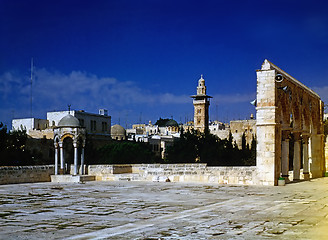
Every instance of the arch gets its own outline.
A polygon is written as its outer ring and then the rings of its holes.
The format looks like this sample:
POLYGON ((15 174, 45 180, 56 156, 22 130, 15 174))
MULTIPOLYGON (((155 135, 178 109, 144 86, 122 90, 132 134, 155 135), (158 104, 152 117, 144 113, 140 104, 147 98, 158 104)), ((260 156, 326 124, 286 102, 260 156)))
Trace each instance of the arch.
POLYGON ((288 178, 288 168, 287 164, 290 156, 293 160, 294 170, 293 180, 300 179, 300 175, 301 159, 305 164, 308 159, 307 149, 312 152, 312 160, 310 172, 312 176, 319 176, 323 173, 321 165, 324 160, 323 156, 322 125, 322 109, 323 103, 318 94, 267 60, 265 60, 261 69, 257 71, 257 124, 257 166, 259 173, 259 181, 264 184, 277 185, 278 179, 281 175, 288 178), (277 74, 282 75, 282 81, 276 81, 277 74), (290 134, 292 134, 292 138, 290 141, 290 134), (284 173, 281 170, 283 165, 284 173))
POLYGON ((70 139, 74 140, 74 135, 71 133, 64 133, 66 134, 62 135, 60 140, 63 142, 66 138, 72 138, 70 139))
POLYGON ((81 166, 81 174, 84 174, 84 159, 85 135, 85 128, 79 126, 79 122, 75 117, 71 115, 67 115, 60 120, 59 126, 54 128, 54 142, 56 150, 55 153, 55 174, 58 175, 58 161, 60 158, 60 174, 71 174, 70 167, 73 162, 74 164, 74 170, 73 174, 76 175, 79 173, 79 166, 81 166), (58 152, 58 146, 60 151, 58 152), (80 161, 80 165, 78 164, 80 161))
POLYGON ((68 137, 63 138, 63 142, 64 160, 65 164, 66 164, 64 173, 66 174, 70 174, 71 170, 71 165, 74 164, 74 151, 73 140, 72 138, 67 136, 68 137))

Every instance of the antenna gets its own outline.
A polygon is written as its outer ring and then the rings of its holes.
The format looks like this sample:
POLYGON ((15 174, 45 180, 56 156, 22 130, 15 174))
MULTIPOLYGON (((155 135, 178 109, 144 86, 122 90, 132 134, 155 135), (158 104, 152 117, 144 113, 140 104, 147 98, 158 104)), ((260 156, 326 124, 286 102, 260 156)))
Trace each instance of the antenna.
POLYGON ((215 107, 215 114, 216 116, 215 117, 217 121, 219 121, 218 116, 218 105, 216 102, 215 107))
MULTIPOLYGON (((33 103, 32 105, 33 99, 33 90, 32 86, 33 82, 33 58, 31 58, 31 73, 30 82, 31 86, 30 93, 30 117, 33 118, 33 103)), ((32 127, 33 129, 33 126, 32 127)))
POLYGON ((140 112, 139 123, 140 125, 142 121, 142 112, 140 112))
POLYGON ((68 106, 68 109, 70 115, 70 112, 71 104, 66 105, 68 106))

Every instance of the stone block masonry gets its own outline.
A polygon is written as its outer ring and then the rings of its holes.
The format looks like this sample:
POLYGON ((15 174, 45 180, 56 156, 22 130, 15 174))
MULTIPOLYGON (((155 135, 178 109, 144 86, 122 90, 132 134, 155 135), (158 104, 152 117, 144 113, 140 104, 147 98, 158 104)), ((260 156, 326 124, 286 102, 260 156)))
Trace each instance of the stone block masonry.
POLYGON ((45 165, 41 166, 16 166, 0 167, 0 184, 5 184, 24 183, 45 182, 50 182, 50 175, 54 174, 54 166, 52 165, 45 165))
POLYGON ((88 170, 89 174, 95 175, 97 180, 106 181, 116 180, 115 175, 120 174, 121 179, 129 180, 150 181, 159 181, 164 179, 168 179, 172 182, 197 182, 208 183, 231 184, 244 184, 248 185, 259 184, 257 176, 257 169, 255 166, 247 167, 210 167, 205 164, 134 164, 130 165, 120 165, 114 173, 115 165, 96 165, 88 166, 88 170))
MULTIPOLYGON (((126 165, 89 165, 87 168, 88 175, 95 176, 96 181, 113 181, 117 180, 140 181, 159 181, 168 179, 172 182, 191 182, 208 183, 231 184, 244 184, 249 185, 258 184, 256 167, 209 167, 205 164, 128 164, 126 165)), ((45 166, 28 166, 6 167, 0 167, 0 184, 26 183, 39 182, 51 182, 51 177, 49 176, 54 174, 54 165, 47 165, 45 166)))

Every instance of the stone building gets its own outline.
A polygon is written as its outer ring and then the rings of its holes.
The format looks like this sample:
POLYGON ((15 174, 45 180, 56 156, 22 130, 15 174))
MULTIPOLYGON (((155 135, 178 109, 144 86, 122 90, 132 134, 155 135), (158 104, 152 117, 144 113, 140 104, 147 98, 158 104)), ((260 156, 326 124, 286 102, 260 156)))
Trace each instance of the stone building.
POLYGON ((238 146, 240 150, 242 147, 242 136, 245 135, 246 143, 249 147, 250 149, 253 138, 256 138, 256 120, 251 117, 251 119, 241 120, 233 120, 228 124, 224 124, 220 122, 216 121, 210 123, 209 126, 209 132, 212 134, 217 136, 221 139, 228 139, 229 137, 230 131, 231 133, 234 141, 238 146))
POLYGON ((15 130, 23 128, 27 130, 28 135, 34 138, 42 138, 53 139, 54 135, 53 132, 53 128, 57 127, 61 119, 69 114, 75 117, 79 120, 81 127, 85 127, 87 133, 90 134, 99 136, 110 137, 111 123, 111 116, 108 116, 108 112, 104 109, 100 109, 99 114, 89 113, 82 110, 61 111, 47 112, 47 119, 28 118, 24 119, 12 119, 12 129, 15 130))
POLYGON ((111 127, 111 138, 115 140, 119 140, 121 141, 126 140, 126 130, 121 126, 117 124, 111 127))
POLYGON ((248 144, 250 148, 251 146, 252 141, 256 136, 256 120, 254 119, 250 119, 246 120, 238 120, 230 121, 230 126, 229 130, 231 131, 232 135, 238 146, 240 149, 242 146, 242 136, 245 135, 246 144, 248 144))
POLYGON ((194 129, 203 132, 208 129, 209 119, 209 107, 210 103, 209 99, 213 97, 207 95, 206 92, 205 79, 204 81, 202 74, 201 77, 198 82, 197 91, 197 95, 194 95, 190 97, 193 98, 194 112, 194 129))
POLYGON ((322 177, 325 171, 323 121, 323 113, 324 105, 318 94, 267 60, 265 60, 261 69, 257 71, 257 87, 256 112, 257 120, 256 124, 257 142, 257 165, 258 177, 261 184, 277 185, 278 178, 281 176, 288 180, 298 180, 302 178, 306 179, 318 177, 322 177), (289 176, 290 154, 293 156, 293 176, 289 176), (290 152, 290 144, 293 144, 293 152, 290 152), (301 166, 303 166, 303 170, 301 173, 301 166))
POLYGON ((26 129, 27 134, 29 137, 27 141, 27 145, 28 149, 40 157, 45 163, 53 162, 54 152, 55 151, 53 143, 52 143, 55 135, 54 130, 58 127, 61 119, 68 115, 73 116, 78 119, 80 127, 83 127, 88 134, 90 141, 92 141, 94 146, 101 146, 107 143, 110 138, 111 118, 108 114, 107 110, 103 109, 99 109, 99 114, 87 113, 82 110, 78 111, 73 110, 69 111, 65 111, 47 112, 47 119, 28 118, 24 119, 12 119, 12 130, 26 129))
POLYGON ((110 136, 111 124, 111 116, 108 116, 108 111, 104 109, 100 109, 99 114, 89 113, 85 112, 84 110, 80 110, 62 111, 48 112, 47 115, 47 119, 49 122, 49 127, 56 127, 61 119, 68 114, 70 114, 78 119, 80 123, 81 127, 85 127, 87 133, 89 134, 110 136))
POLYGON ((172 146, 175 140, 180 137, 179 126, 175 120, 171 119, 166 122, 165 126, 153 125, 150 120, 148 124, 133 124, 131 129, 126 129, 127 140, 131 141, 146 142, 150 144, 153 152, 158 156, 164 159, 166 155, 166 150, 168 146, 172 146))

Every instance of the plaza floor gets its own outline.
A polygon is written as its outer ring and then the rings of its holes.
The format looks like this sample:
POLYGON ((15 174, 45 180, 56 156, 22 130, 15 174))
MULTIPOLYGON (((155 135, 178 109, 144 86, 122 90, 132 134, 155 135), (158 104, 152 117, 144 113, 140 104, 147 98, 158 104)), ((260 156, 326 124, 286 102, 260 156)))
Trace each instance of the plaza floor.
POLYGON ((328 178, 321 178, 305 182, 294 183, 279 187, 230 185, 162 182, 94 182, 62 184, 54 183, 44 183, 0 185, 0 239, 328 239, 328 178))

